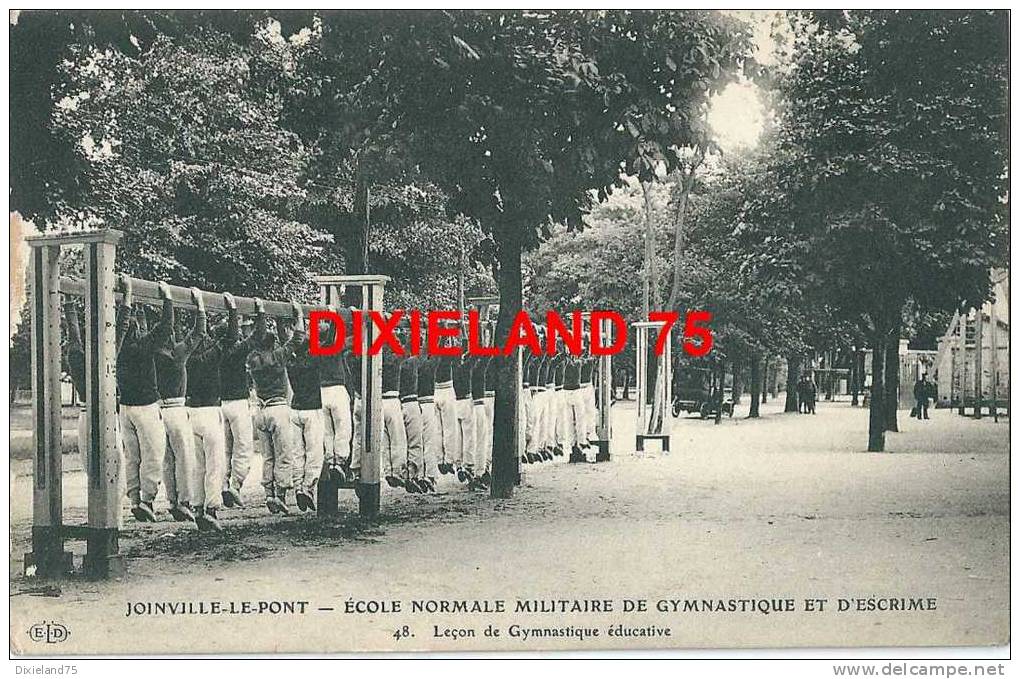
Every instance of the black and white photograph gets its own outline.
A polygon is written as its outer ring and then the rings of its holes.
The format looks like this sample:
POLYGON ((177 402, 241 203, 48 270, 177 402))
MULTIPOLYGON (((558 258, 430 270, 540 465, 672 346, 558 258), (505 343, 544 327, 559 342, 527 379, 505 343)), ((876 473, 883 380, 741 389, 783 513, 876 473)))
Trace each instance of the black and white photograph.
MULTIPOLYGON (((88 658, 205 657, 609 658, 713 652, 717 658, 835 657, 798 676, 1005 676, 1010 654, 1010 9, 207 9, 170 9, 9 9, 9 652, 18 673, 89 673, 88 658)), ((196 672, 173 661, 159 672, 196 672)))

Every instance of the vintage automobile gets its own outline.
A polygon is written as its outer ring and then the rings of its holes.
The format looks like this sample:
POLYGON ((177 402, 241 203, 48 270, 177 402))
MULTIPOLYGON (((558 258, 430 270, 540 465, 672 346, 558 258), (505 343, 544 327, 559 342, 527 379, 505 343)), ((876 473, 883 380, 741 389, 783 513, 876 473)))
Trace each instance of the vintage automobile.
MULTIPOLYGON (((699 414, 702 419, 715 415, 717 410, 716 394, 712 388, 712 379, 710 369, 690 366, 678 366, 674 373, 674 378, 672 398, 672 411, 675 418, 683 412, 699 414)), ((733 404, 731 399, 725 398, 725 390, 722 405, 722 413, 730 417, 733 415, 733 404)))

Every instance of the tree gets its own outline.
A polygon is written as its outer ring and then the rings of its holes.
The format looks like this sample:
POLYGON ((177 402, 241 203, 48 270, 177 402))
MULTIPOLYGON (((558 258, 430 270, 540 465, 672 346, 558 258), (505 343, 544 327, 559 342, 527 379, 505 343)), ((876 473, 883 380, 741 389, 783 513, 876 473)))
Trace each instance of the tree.
POLYGON ((781 122, 785 164, 780 171, 793 234, 827 256, 808 263, 833 309, 860 326, 873 348, 873 378, 868 449, 883 451, 886 421, 885 353, 896 336, 904 306, 910 299, 927 309, 948 309, 981 303, 989 294, 989 268, 1004 261, 1008 228, 1006 218, 1007 21, 1005 13, 992 11, 940 12, 850 11, 838 14, 795 14, 792 49, 777 80, 783 99, 781 122))
POLYGON ((71 45, 65 67, 66 77, 56 91, 53 124, 55 137, 74 150, 77 196, 55 202, 50 223, 73 225, 103 225, 124 230, 119 268, 145 278, 264 296, 303 297, 312 290, 311 273, 322 269, 324 248, 330 239, 297 219, 299 204, 306 194, 299 181, 307 154, 297 138, 279 125, 281 102, 267 86, 277 70, 286 68, 271 32, 262 28, 246 46, 217 30, 196 26, 192 34, 175 39, 157 35, 149 49, 137 58, 112 50, 98 50, 86 45, 71 45))
MULTIPOLYGON (((522 305, 522 252, 535 246, 556 221, 576 227, 586 209, 621 183, 620 170, 625 167, 646 180, 661 163, 671 172, 679 160, 672 149, 690 135, 687 105, 707 96, 716 77, 739 62, 746 50, 746 35, 736 21, 709 12, 445 12, 396 17, 390 14, 350 13, 323 16, 323 34, 347 97, 340 103, 377 122, 375 129, 396 130, 422 168, 450 196, 452 208, 480 222, 495 244, 494 268, 501 299, 496 341, 506 342, 514 314, 522 305)), ((499 371, 494 428, 493 496, 509 496, 516 476, 517 455, 510 447, 516 387, 511 362, 503 361, 499 371)))

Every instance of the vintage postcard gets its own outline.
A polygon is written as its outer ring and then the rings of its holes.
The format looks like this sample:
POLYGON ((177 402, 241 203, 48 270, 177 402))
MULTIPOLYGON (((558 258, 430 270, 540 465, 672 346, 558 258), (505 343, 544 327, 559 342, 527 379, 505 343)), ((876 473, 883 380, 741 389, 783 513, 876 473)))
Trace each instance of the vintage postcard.
POLYGON ((107 10, 9 11, 10 435, 10 654, 17 656, 434 653, 889 647, 1006 647, 1010 637, 1009 10, 996 10, 107 10))

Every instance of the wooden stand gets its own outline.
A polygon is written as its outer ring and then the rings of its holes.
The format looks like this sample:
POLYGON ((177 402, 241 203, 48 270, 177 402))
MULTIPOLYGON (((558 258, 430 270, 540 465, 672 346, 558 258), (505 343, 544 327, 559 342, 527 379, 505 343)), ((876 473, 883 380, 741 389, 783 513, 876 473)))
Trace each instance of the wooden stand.
POLYGON ((672 328, 667 332, 663 352, 653 364, 649 364, 648 355, 651 344, 653 331, 662 332, 662 325, 657 322, 639 322, 633 324, 637 332, 637 356, 636 360, 637 394, 636 453, 643 453, 645 440, 657 440, 661 442, 662 452, 666 453, 670 452, 670 435, 668 431, 672 409, 671 394, 672 372, 671 350, 672 338, 672 328), (662 429, 656 431, 652 417, 654 413, 654 405, 657 398, 661 400, 662 414, 662 429), (662 366, 661 379, 656 382, 659 364, 662 366), (656 385, 658 390, 651 394, 656 385))
POLYGON ((37 577, 58 577, 71 573, 73 566, 72 554, 63 550, 65 539, 81 539, 87 541, 83 569, 88 578, 106 578, 124 573, 124 563, 119 551, 120 508, 120 455, 117 443, 114 269, 116 246, 123 234, 113 229, 92 232, 36 236, 26 239, 32 250, 32 345, 34 449, 32 552, 24 556, 26 573, 34 567, 37 577), (90 473, 87 490, 88 518, 86 526, 65 526, 62 522, 62 475, 60 373, 60 288, 59 255, 63 245, 84 245, 86 272, 85 316, 86 398, 90 473))
MULTIPOLYGON (((604 355, 599 357, 597 372, 597 411, 596 434, 598 438, 593 443, 597 446, 596 457, 596 462, 607 462, 611 460, 612 421, 611 412, 613 398, 612 361, 612 355, 604 355)), ((614 327, 610 319, 602 319, 600 330, 603 343, 612 344, 614 327)))
MULTIPOLYGON (((353 487, 359 499, 359 513, 364 519, 373 520, 378 517, 380 506, 381 443, 383 438, 382 401, 382 355, 370 355, 367 351, 361 358, 361 378, 360 421, 361 478, 355 483, 336 484, 331 481, 325 467, 319 481, 317 513, 321 516, 337 515, 339 504, 339 489, 353 487)), ((361 275, 353 276, 324 275, 316 277, 315 281, 320 287, 320 301, 323 306, 343 304, 341 289, 350 286, 360 286, 364 328, 363 340, 366 347, 370 347, 377 339, 379 330, 369 317, 368 312, 382 312, 385 286, 390 279, 386 276, 361 275)))

